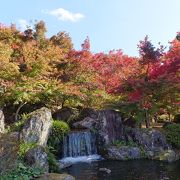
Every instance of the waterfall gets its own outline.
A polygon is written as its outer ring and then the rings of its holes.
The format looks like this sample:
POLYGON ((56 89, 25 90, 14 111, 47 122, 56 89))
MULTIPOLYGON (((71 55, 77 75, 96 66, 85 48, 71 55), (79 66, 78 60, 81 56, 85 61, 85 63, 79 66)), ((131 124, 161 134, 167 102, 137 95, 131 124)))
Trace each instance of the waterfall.
POLYGON ((64 139, 63 144, 63 156, 66 157, 73 157, 82 156, 86 156, 94 154, 97 154, 96 144, 95 140, 96 141, 95 135, 88 131, 82 131, 80 132, 72 132, 67 135, 64 139))
POLYGON ((96 138, 94 134, 89 131, 73 131, 68 134, 68 135, 64 137, 63 144, 63 160, 62 158, 61 162, 69 161, 71 162, 86 161, 99 159, 100 157, 97 153, 96 142, 96 138))

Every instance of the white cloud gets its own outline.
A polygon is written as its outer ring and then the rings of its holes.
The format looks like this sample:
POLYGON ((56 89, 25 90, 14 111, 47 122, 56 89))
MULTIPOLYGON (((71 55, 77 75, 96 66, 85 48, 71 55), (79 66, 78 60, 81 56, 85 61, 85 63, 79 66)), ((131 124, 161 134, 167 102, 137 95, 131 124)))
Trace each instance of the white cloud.
POLYGON ((52 15, 56 17, 60 20, 63 21, 67 21, 76 22, 85 17, 84 16, 84 15, 80 13, 73 13, 69 11, 62 8, 57 8, 59 9, 55 9, 51 11, 43 11, 44 13, 52 15))
POLYGON ((19 25, 21 30, 24 30, 28 28, 26 27, 31 27, 29 23, 28 24, 27 20, 23 19, 19 19, 18 22, 19 25))

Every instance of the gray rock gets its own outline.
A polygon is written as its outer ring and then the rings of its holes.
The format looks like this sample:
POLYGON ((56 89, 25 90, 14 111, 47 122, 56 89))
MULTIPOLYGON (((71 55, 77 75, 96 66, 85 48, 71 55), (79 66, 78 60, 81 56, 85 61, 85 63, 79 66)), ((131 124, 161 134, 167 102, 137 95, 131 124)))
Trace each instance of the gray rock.
POLYGON ((118 160, 122 160, 137 159, 141 158, 141 152, 140 148, 136 147, 121 146, 121 147, 112 146, 108 148, 107 149, 107 159, 118 160))
POLYGON ((165 137, 160 131, 153 129, 146 129, 130 128, 126 133, 127 139, 131 140, 142 146, 143 146, 146 151, 151 151, 148 153, 152 154, 152 152, 156 153, 157 152, 167 150, 171 148, 169 144, 166 142, 166 138, 165 137))
POLYGON ((41 176, 38 178, 35 179, 39 180, 74 180, 76 179, 72 176, 67 174, 62 174, 52 173, 49 173, 45 174, 41 176))
POLYGON ((5 128, 4 119, 4 115, 2 110, 0 108, 0 133, 4 133, 5 128))
POLYGON ((70 108, 66 107, 61 109, 60 109, 54 113, 53 114, 53 119, 60 120, 62 120, 66 122, 70 122, 75 119, 79 116, 79 112, 78 109, 74 108, 70 108))
POLYGON ((93 129, 95 127, 95 123, 96 123, 95 119, 94 119, 90 117, 87 117, 85 118, 81 121, 74 123, 73 122, 73 127, 79 129, 93 129))
POLYGON ((89 115, 83 119, 84 120, 74 123, 73 126, 74 128, 87 129, 94 130, 92 131, 96 134, 97 140, 98 149, 100 149, 100 151, 106 146, 110 144, 112 144, 117 140, 123 139, 125 138, 124 133, 124 127, 122 121, 122 119, 120 113, 112 110, 102 110, 98 111, 91 111, 91 113, 86 113, 89 115))
POLYGON ((180 159, 179 158, 179 157, 177 153, 173 150, 168 150, 161 152, 158 156, 154 156, 156 157, 153 159, 155 159, 168 162, 172 162, 180 159))
POLYGON ((35 111, 30 114, 30 117, 26 122, 21 132, 20 136, 22 141, 26 143, 37 143, 37 144, 45 147, 47 144, 48 137, 50 130, 50 129, 52 125, 52 118, 51 111, 47 108, 44 107, 35 111))
POLYGON ((44 147, 40 146, 38 146, 34 148, 29 150, 30 151, 27 151, 24 158, 27 164, 31 166, 32 167, 37 167, 41 168, 46 172, 50 171, 49 170, 48 159, 48 157, 45 151, 44 147))
POLYGON ((99 168, 99 171, 106 172, 108 174, 112 173, 111 172, 111 170, 107 168, 99 168))
POLYGON ((98 111, 98 116, 96 121, 97 121, 96 125, 98 140, 99 146, 105 146, 111 144, 117 140, 124 139, 124 128, 122 123, 122 119, 119 113, 115 111, 111 110, 101 110, 103 111, 98 111))

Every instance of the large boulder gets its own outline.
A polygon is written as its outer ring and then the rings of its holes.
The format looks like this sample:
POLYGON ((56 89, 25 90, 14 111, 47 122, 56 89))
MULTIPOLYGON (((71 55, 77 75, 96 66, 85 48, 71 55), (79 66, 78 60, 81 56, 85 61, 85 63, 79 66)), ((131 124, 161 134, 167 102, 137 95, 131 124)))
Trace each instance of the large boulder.
POLYGON ((111 110, 101 110, 103 111, 98 111, 98 116, 96 122, 97 120, 96 127, 98 139, 98 142, 100 146, 106 146, 110 144, 113 144, 116 140, 120 140, 124 139, 124 127, 122 123, 122 119, 120 114, 118 112, 111 110))
POLYGON ((73 127, 77 129, 90 129, 91 130, 95 128, 96 120, 90 117, 87 117, 85 118, 81 121, 80 121, 73 123, 73 127))
POLYGON ((172 162, 178 160, 179 160, 180 157, 178 152, 176 152, 173 150, 167 150, 160 152, 156 157, 155 155, 154 159, 168 162, 172 162))
POLYGON ((111 144, 117 140, 122 139, 124 139, 124 127, 122 121, 122 119, 120 113, 112 110, 102 110, 98 111, 92 111, 92 114, 90 114, 81 121, 75 122, 73 125, 74 128, 85 129, 89 129, 96 133, 98 139, 98 143, 99 143, 104 146, 111 144))
POLYGON ((120 147, 113 146, 109 147, 107 149, 107 159, 116 160, 123 160, 138 159, 142 157, 142 154, 140 148, 136 147, 132 147, 124 146, 120 147))
POLYGON ((76 179, 72 176, 67 174, 63 174, 51 173, 47 173, 49 174, 45 174, 35 179, 38 180, 74 180, 76 179))
POLYGON ((126 143, 130 145, 123 146, 125 145, 121 145, 120 147, 114 145, 110 145, 106 147, 105 148, 103 156, 108 159, 122 160, 131 159, 145 158, 158 160, 170 162, 178 160, 180 157, 179 153, 173 150, 171 146, 166 142, 166 139, 164 135, 160 131, 153 129, 146 129, 130 128, 126 128, 124 133, 125 135, 125 141, 121 141, 126 143), (135 144, 135 147, 133 147, 133 144, 135 144))
POLYGON ((165 161, 170 162, 174 161, 179 160, 180 156, 178 152, 174 151, 171 146, 167 142, 164 134, 157 130, 153 129, 146 129, 128 128, 130 129, 126 130, 126 139, 127 137, 128 141, 132 141, 139 145, 143 150, 146 155, 149 159, 153 159, 165 161))
POLYGON ((53 115, 53 119, 67 121, 65 122, 70 122, 77 118, 79 115, 79 110, 75 108, 70 108, 66 107, 61 109, 60 109, 54 113, 53 113, 52 117, 53 115))
POLYGON ((47 144, 48 137, 52 123, 52 119, 51 110, 45 107, 42 108, 37 110, 31 113, 30 112, 30 116, 25 123, 20 135, 22 141, 26 143, 36 143, 37 145, 44 146, 44 148, 47 144))
POLYGON ((104 157, 110 159, 117 159, 121 160, 128 159, 133 159, 142 158, 146 157, 150 159, 156 159, 168 161, 173 161, 179 159, 179 155, 177 155, 177 152, 173 151, 172 148, 166 141, 165 135, 161 132, 157 130, 153 129, 144 129, 134 128, 131 122, 133 119, 128 122, 124 121, 121 114, 119 112, 111 110, 102 110, 98 111, 88 111, 87 116, 83 118, 84 119, 73 124, 73 128, 87 129, 91 130, 96 136, 96 144, 98 149, 98 153, 104 157), (127 145, 120 147, 115 147, 117 141, 127 142, 127 145), (133 127, 127 127, 128 123, 133 127))
POLYGON ((2 110, 0 108, 0 133, 3 133, 5 129, 5 128, 4 125, 5 127, 4 120, 4 115, 2 110))
POLYGON ((27 164, 31 166, 32 167, 36 167, 41 168, 46 172, 50 171, 49 170, 48 159, 48 157, 45 151, 44 147, 40 146, 38 146, 34 148, 29 150, 30 151, 27 151, 24 158, 27 164))
POLYGON ((160 131, 153 129, 145 129, 129 128, 126 133, 127 139, 131 141, 133 141, 138 144, 142 146, 147 153, 147 154, 149 157, 153 157, 162 152, 171 148, 169 144, 166 142, 166 138, 165 137, 160 131))

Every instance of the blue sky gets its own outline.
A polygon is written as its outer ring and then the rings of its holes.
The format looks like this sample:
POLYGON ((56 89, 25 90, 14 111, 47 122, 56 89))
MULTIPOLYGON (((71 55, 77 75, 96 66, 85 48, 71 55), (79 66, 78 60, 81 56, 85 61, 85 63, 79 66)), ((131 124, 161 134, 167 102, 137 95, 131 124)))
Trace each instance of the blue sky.
POLYGON ((80 45, 87 36, 89 36, 91 43, 91 50, 94 52, 106 52, 113 49, 122 49, 127 54, 133 56, 138 56, 137 47, 138 42, 143 39, 147 34, 155 45, 159 42, 165 45, 168 45, 168 41, 172 40, 180 29, 180 0, 28 0, 30 1, 22 0, 2 0, 0 7, 0 22, 9 25, 12 23, 16 23, 17 27, 23 29, 26 24, 32 24, 31 21, 40 20, 44 20, 46 23, 48 31, 47 35, 48 37, 61 31, 66 31, 71 35, 75 49, 80 49, 80 45))

